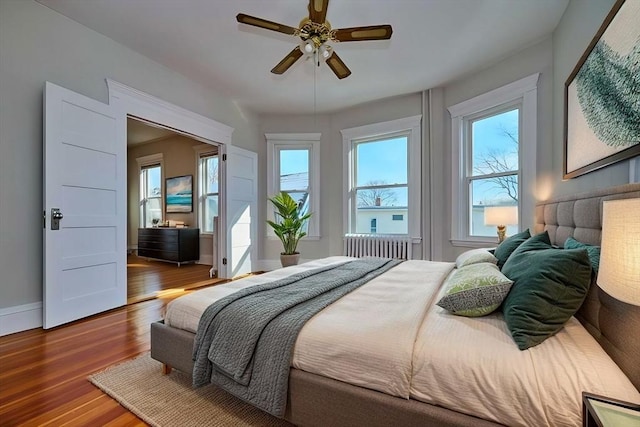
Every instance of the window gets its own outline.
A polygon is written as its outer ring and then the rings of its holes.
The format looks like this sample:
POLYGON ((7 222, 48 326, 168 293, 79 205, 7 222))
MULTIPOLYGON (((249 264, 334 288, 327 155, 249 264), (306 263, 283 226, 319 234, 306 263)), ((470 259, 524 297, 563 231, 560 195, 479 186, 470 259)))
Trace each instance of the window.
POLYGON ((162 154, 156 154, 135 159, 139 166, 139 226, 142 228, 152 227, 162 221, 163 215, 162 158, 162 154))
POLYGON ((416 239, 420 239, 420 197, 421 193, 420 172, 420 125, 421 115, 408 118, 343 130, 343 147, 346 161, 344 175, 345 187, 344 191, 345 215, 344 221, 346 233, 371 233, 408 235, 416 239))
POLYGON ((489 207, 516 207, 520 218, 507 225, 507 235, 513 234, 533 224, 533 207, 535 196, 532 189, 536 171, 536 103, 538 74, 531 76, 449 108, 452 116, 453 189, 452 200, 453 221, 452 226, 452 241, 454 245, 467 246, 476 242, 480 245, 496 240, 496 224, 484 220, 489 207))
POLYGON ((214 218, 219 216, 219 158, 217 148, 213 152, 210 147, 209 151, 199 152, 198 177, 199 181, 198 190, 199 194, 198 199, 198 213, 200 232, 203 234, 209 234, 214 232, 214 218))
MULTIPOLYGON (((319 238, 320 211, 319 198, 320 185, 319 180, 319 145, 321 133, 312 134, 266 134, 268 145, 268 196, 270 197, 281 191, 285 191, 297 201, 303 213, 312 212, 313 214, 304 226, 309 238, 319 238)), ((271 205, 267 203, 268 209, 267 216, 270 220, 275 218, 274 212, 270 209, 271 205)), ((270 236, 274 236, 272 231, 269 227, 268 232, 270 236)))

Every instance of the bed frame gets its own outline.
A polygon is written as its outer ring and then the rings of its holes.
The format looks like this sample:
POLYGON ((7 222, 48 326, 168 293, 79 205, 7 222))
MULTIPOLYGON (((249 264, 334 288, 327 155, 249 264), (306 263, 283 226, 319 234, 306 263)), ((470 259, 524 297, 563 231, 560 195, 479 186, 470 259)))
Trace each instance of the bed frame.
MULTIPOLYGON (((468 426, 478 427, 500 425, 444 408, 410 399, 403 399, 292 368, 290 374, 286 419, 295 424, 307 426, 350 426, 359 425, 378 426, 399 425, 468 426)), ((576 316, 629 378, 636 388, 640 389, 640 366, 637 362, 637 356, 640 352, 640 308, 614 299, 596 286, 592 286, 585 302, 576 316)), ((601 235, 602 202, 606 200, 629 198, 640 198, 640 184, 629 184, 608 189, 564 197, 537 203, 535 232, 547 230, 553 244, 562 245, 567 237, 571 236, 584 243, 599 244, 601 235)), ((151 357, 163 363, 163 373, 169 373, 173 367, 190 375, 193 368, 192 353, 194 334, 167 326, 160 322, 151 324, 151 357)))

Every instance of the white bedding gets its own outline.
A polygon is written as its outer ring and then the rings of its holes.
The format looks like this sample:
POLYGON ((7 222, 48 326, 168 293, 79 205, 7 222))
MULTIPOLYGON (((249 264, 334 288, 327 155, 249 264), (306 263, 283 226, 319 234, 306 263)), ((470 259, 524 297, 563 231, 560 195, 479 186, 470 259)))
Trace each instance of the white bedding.
MULTIPOLYGON (((523 352, 516 347, 499 313, 481 318, 467 318, 450 315, 435 304, 443 281, 455 264, 424 261, 407 261, 342 298, 311 319, 301 331, 294 349, 292 367, 404 398, 412 398, 510 425, 579 425, 581 417, 580 396, 583 390, 640 403, 640 394, 582 326, 573 318, 562 331, 542 344, 523 352)), ((174 300, 167 308, 165 323, 170 326, 195 332, 201 314, 212 302, 241 288, 273 280, 307 269, 348 261, 348 257, 331 257, 201 290, 174 300)))

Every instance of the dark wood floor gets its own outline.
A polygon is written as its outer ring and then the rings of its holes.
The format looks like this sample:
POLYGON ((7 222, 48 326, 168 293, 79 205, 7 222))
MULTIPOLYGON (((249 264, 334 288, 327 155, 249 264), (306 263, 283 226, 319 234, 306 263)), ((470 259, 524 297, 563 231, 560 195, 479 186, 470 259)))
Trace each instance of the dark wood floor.
POLYGON ((145 425, 142 421, 94 386, 85 378, 89 375, 150 350, 150 324, 161 319, 167 302, 179 296, 191 292, 187 289, 223 282, 219 279, 209 279, 209 266, 189 264, 180 266, 130 256, 128 268, 130 301, 149 299, 50 330, 37 329, 0 337, 0 426, 130 426, 145 425))
POLYGON ((210 266, 198 264, 183 264, 179 267, 174 263, 151 260, 130 254, 127 258, 127 296, 129 304, 150 299, 169 294, 174 290, 183 290, 196 288, 224 282, 224 279, 209 278, 209 272, 210 266))

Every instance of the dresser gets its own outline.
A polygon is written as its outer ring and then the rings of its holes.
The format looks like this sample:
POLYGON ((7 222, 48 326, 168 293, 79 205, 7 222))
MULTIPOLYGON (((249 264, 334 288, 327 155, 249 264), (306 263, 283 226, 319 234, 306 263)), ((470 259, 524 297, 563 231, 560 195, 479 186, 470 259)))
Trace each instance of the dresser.
POLYGON ((160 227, 156 228, 138 228, 138 256, 164 260, 178 263, 178 267, 183 262, 197 261, 200 257, 199 240, 199 228, 177 228, 160 227))

